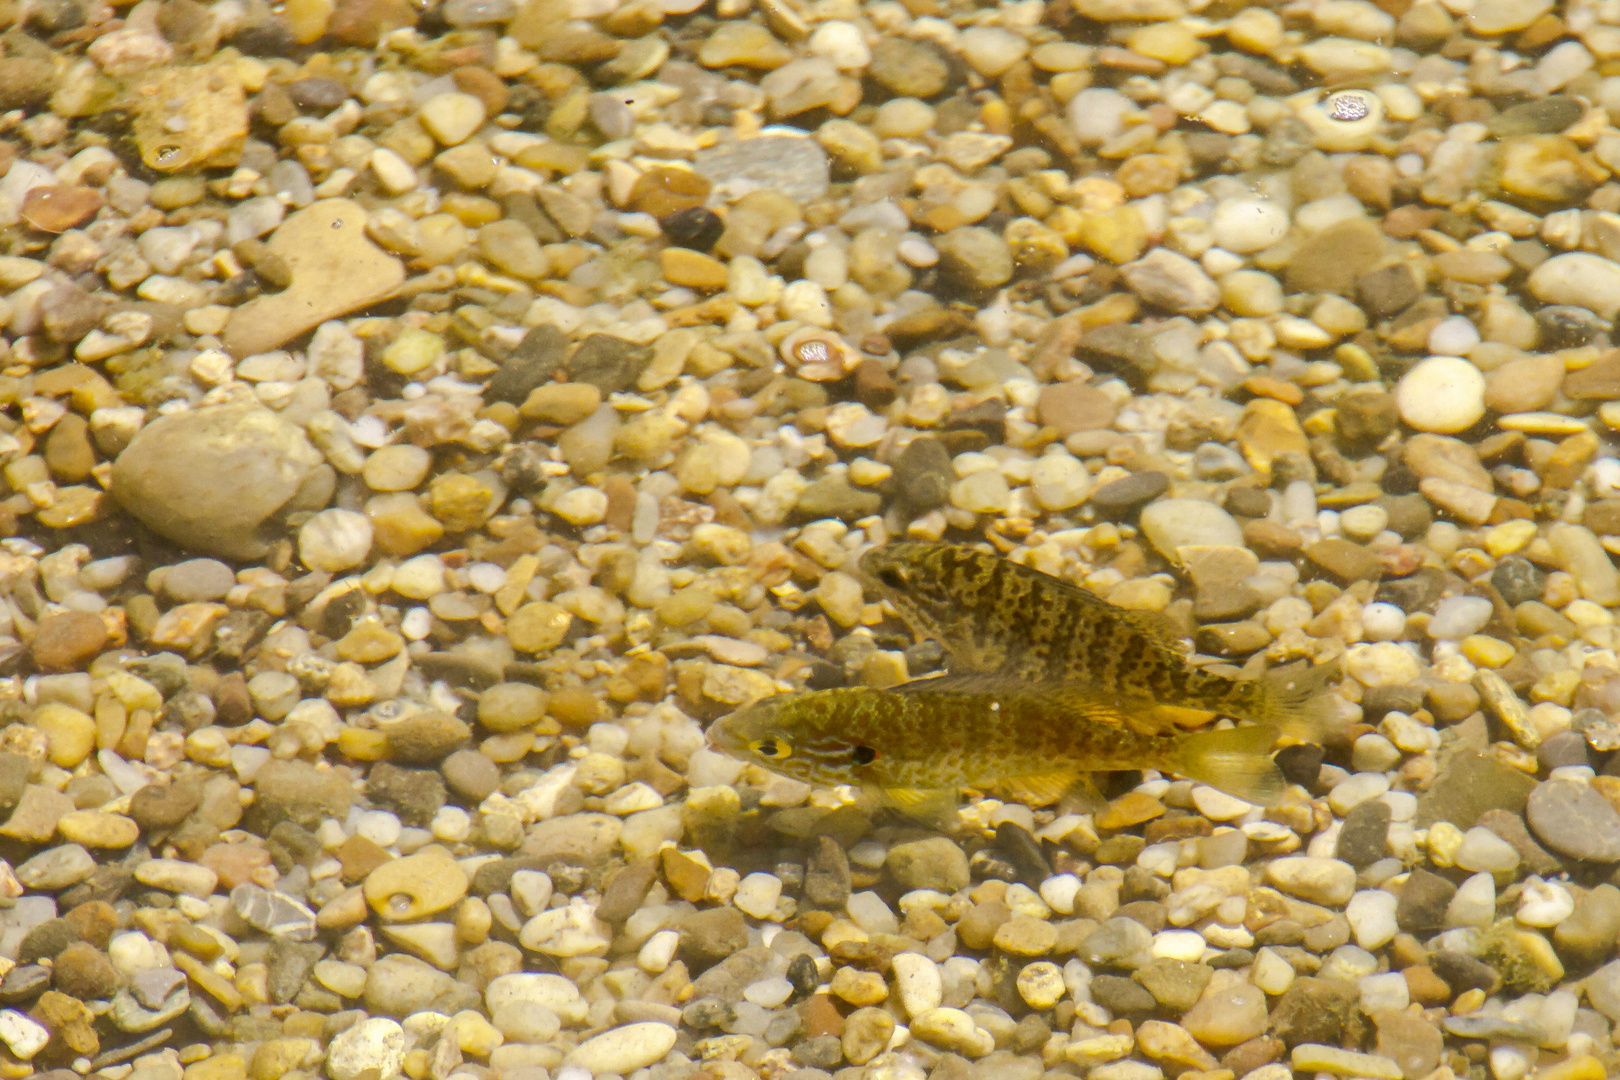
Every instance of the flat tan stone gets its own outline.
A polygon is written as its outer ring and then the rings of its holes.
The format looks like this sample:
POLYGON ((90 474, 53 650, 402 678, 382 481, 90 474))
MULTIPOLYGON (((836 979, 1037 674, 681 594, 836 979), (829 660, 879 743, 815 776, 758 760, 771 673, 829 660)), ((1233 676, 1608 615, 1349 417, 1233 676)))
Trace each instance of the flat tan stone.
POLYGON ((195 67, 170 65, 142 76, 131 97, 136 104, 132 132, 144 163, 155 171, 172 172, 234 166, 239 162, 249 129, 249 117, 245 91, 231 64, 224 63, 195 67))
POLYGON ((455 860, 440 849, 429 849, 385 863, 370 872, 362 886, 366 900, 379 915, 390 921, 412 921, 447 909, 466 895, 468 881, 465 874, 455 860))
POLYGON ((282 292, 264 295, 234 310, 223 338, 227 351, 239 358, 275 349, 327 320, 345 315, 381 301, 404 281, 405 271, 400 261, 379 248, 365 234, 367 214, 359 204, 347 199, 321 200, 287 218, 273 233, 268 243, 270 253, 284 259, 292 271, 292 284, 282 292))

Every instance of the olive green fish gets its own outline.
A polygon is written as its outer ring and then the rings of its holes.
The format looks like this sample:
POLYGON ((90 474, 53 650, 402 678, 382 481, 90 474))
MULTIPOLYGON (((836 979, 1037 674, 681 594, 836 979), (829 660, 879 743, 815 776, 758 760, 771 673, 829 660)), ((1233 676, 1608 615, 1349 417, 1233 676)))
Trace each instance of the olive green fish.
POLYGON ((992 676, 1023 685, 1068 684, 1090 696, 1101 707, 1115 702, 1117 721, 1153 733, 1167 721, 1192 726, 1216 715, 1249 720, 1275 729, 1296 741, 1311 741, 1321 735, 1320 697, 1323 684, 1337 669, 1331 664, 1308 670, 1278 669, 1256 679, 1235 679, 1190 665, 1170 631, 1154 616, 1117 607, 1084 589, 1015 562, 960 544, 899 542, 872 549, 859 560, 862 573, 919 637, 936 639, 946 651, 949 674, 935 681, 941 689, 970 686, 974 676, 992 676))
POLYGON ((783 775, 821 785, 851 784, 882 792, 897 807, 924 820, 942 817, 953 808, 961 787, 987 789, 1036 805, 1050 804, 1081 784, 1089 771, 1153 768, 1182 774, 1254 803, 1274 805, 1285 781, 1268 755, 1277 735, 1274 728, 1255 725, 1190 733, 1167 723, 1154 730, 1120 725, 1116 706, 1069 687, 1020 688, 1003 680, 979 677, 979 689, 938 689, 941 680, 921 679, 894 689, 842 688, 777 695, 733 713, 712 725, 708 736, 713 747, 783 775))

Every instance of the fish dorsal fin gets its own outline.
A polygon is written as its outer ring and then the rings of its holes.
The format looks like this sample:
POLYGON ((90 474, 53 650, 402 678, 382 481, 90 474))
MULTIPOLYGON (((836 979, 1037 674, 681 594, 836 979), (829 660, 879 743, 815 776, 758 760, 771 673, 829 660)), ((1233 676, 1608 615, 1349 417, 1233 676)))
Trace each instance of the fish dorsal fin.
POLYGON ((996 786, 1000 792, 1009 799, 1035 807, 1046 806, 1059 802, 1085 778, 1084 774, 1070 768, 1043 773, 1030 774, 1002 779, 996 786))
POLYGON ((895 788, 883 790, 885 801, 906 816, 930 826, 944 829, 954 824, 958 805, 958 793, 951 789, 924 789, 895 788))
POLYGON ((906 693, 973 693, 977 694, 1018 693, 1027 693, 1030 688, 1028 683, 992 672, 971 671, 952 671, 935 675, 928 675, 902 684, 892 689, 906 693))

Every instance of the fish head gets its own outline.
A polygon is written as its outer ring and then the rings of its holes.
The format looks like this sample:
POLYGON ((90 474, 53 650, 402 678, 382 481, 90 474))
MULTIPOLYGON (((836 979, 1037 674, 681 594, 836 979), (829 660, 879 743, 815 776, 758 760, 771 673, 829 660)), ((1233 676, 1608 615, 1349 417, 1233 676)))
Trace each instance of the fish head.
POLYGON ((916 542, 892 542, 866 551, 859 560, 859 570, 868 583, 881 595, 898 604, 902 601, 939 603, 948 600, 945 584, 936 564, 947 545, 916 542))
POLYGON ((874 761, 878 755, 871 747, 860 744, 846 729, 838 690, 777 695, 729 714, 710 727, 708 737, 711 748, 791 778, 822 785, 862 783, 861 769, 874 761))

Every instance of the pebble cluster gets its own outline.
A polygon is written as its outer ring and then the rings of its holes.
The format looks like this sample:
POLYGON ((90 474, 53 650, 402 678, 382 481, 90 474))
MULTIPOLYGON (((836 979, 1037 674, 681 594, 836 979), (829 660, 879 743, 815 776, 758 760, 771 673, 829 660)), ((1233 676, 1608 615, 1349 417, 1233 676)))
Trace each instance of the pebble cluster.
POLYGON ((1620 1070, 1620 348, 1620 3, 1601 0, 509 0, 23 0, 0 9, 0 1080, 597 1080, 1290 1080, 1599 1080, 1620 1070), (797 686, 896 685, 942 662, 864 594, 856 560, 891 537, 973 541, 1169 621, 1210 661, 1252 673, 1292 660, 1341 663, 1338 737, 1278 754, 1291 788, 1271 810, 1156 773, 1119 775, 1094 814, 972 799, 948 836, 880 810, 860 791, 813 789, 706 750, 703 726, 737 707, 797 686))

